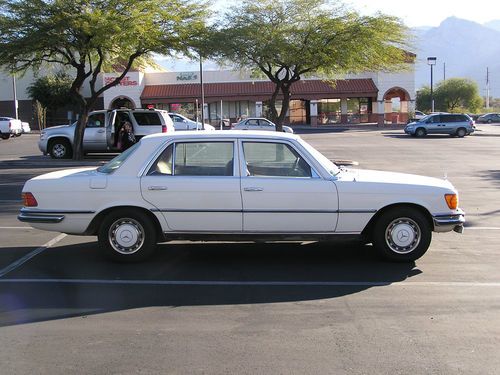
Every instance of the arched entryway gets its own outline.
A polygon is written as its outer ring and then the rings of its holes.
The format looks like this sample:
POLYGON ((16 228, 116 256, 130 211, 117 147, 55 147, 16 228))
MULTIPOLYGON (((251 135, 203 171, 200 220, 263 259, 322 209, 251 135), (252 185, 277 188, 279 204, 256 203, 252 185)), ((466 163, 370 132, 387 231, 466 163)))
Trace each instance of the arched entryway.
POLYGON ((400 87, 393 87, 386 91, 383 97, 384 105, 384 118, 385 122, 396 123, 406 123, 409 117, 409 103, 411 102, 411 98, 408 92, 404 89, 400 87))
POLYGON ((121 96, 116 98, 111 102, 110 109, 117 109, 122 108, 135 109, 136 107, 133 101, 129 98, 124 96, 121 96))

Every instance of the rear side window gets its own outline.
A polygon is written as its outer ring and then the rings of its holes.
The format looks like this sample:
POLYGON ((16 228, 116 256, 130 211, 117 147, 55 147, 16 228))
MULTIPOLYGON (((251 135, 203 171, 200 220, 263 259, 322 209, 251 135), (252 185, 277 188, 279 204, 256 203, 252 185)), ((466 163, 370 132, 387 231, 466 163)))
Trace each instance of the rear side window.
POLYGON ((175 145, 174 158, 174 176, 234 176, 234 142, 187 142, 185 143, 178 143, 175 145))
POLYGON ((162 124, 159 114, 156 112, 134 112, 133 115, 138 125, 143 126, 155 126, 153 125, 161 126, 162 124))

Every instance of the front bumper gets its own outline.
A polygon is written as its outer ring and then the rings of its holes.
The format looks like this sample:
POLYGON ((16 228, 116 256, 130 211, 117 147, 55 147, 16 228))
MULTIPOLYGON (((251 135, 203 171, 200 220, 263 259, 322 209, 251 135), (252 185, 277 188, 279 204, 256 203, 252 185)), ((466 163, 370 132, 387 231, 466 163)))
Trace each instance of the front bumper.
POLYGON ((458 210, 460 211, 456 214, 448 215, 450 214, 442 215, 437 215, 433 216, 434 228, 434 232, 445 232, 454 231, 458 233, 464 233, 465 214, 462 210, 458 210))

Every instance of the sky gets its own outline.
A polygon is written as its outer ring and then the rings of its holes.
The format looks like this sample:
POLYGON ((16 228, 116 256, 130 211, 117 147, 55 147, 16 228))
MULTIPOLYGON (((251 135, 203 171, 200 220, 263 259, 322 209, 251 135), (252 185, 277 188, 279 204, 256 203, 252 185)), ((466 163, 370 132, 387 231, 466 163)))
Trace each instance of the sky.
POLYGON ((410 27, 427 26, 438 26, 445 19, 452 16, 477 22, 482 24, 495 19, 500 19, 500 1, 496 0, 420 0, 413 1, 397 0, 346 0, 345 3, 351 5, 354 9, 366 14, 370 14, 380 11, 384 13, 402 18, 406 25, 410 27))
MULTIPOLYGON (((411 1, 403 0, 343 0, 342 2, 363 14, 372 14, 379 12, 396 16, 402 19, 405 24, 410 27, 428 26, 437 27, 444 20, 449 17, 453 16, 483 24, 490 21, 500 19, 500 0, 415 0, 411 1)), ((188 63, 185 59, 177 60, 167 59, 159 59, 160 64, 169 70, 194 70, 198 69, 197 63, 188 63)), ((239 0, 214 0, 213 9, 217 11, 223 11, 230 5, 239 3, 239 0)), ((217 65, 211 62, 207 62, 206 69, 210 70, 217 69, 217 65)))

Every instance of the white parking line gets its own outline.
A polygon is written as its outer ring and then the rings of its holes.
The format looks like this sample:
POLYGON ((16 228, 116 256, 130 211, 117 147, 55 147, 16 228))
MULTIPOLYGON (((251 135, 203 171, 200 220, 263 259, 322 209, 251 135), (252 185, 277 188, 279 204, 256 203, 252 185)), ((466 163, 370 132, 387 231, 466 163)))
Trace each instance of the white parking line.
POLYGON ((36 249, 17 260, 6 267, 0 270, 0 277, 2 277, 8 273, 14 270, 34 257, 63 239, 63 238, 67 236, 66 234, 62 233, 48 242, 42 246, 36 249))
POLYGON ((18 283, 63 284, 93 284, 102 285, 106 284, 117 285, 138 285, 161 286, 320 286, 356 286, 371 287, 376 286, 431 287, 433 286, 440 287, 500 287, 500 282, 429 282, 407 281, 381 281, 377 282, 363 281, 224 281, 202 280, 122 280, 90 279, 0 279, 0 283, 18 283))

